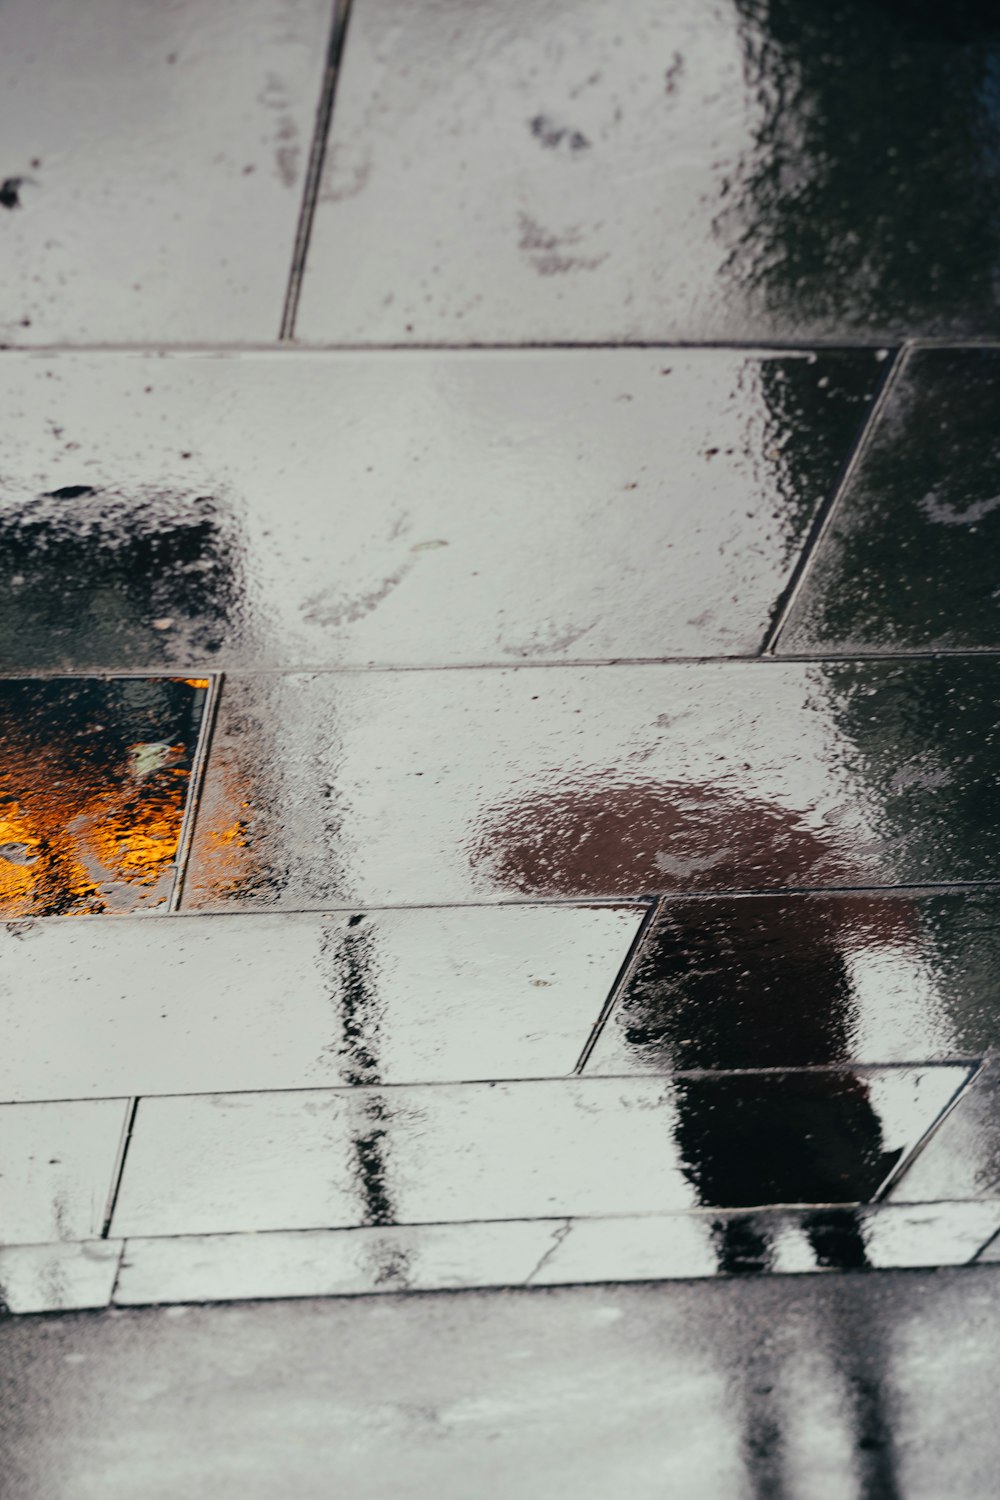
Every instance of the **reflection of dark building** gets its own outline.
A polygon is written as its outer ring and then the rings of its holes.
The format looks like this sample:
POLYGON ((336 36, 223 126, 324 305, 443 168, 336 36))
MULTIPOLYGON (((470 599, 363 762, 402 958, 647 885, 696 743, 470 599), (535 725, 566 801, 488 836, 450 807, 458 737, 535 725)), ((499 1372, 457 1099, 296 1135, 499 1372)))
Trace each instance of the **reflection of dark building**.
POLYGON ((902 333, 997 329, 997 273, 1000 268, 1000 8, 989 0, 734 0, 740 17, 746 83, 759 119, 753 144, 739 163, 717 220, 717 231, 731 249, 726 272, 764 311, 804 332, 811 326, 902 333))
POLYGON ((188 664, 211 656, 228 640, 242 618, 245 581, 240 539, 228 507, 214 497, 148 488, 126 495, 78 483, 27 499, 17 495, 0 510, 0 658, 20 667, 69 665, 122 667, 188 664))

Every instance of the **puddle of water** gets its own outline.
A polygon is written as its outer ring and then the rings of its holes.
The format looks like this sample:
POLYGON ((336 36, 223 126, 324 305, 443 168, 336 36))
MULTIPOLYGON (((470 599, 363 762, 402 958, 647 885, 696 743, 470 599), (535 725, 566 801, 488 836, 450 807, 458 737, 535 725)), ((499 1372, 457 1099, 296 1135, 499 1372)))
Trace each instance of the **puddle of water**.
POLYGON ((173 888, 177 853, 208 685, 205 679, 133 679, 6 680, 0 683, 0 914, 9 918, 127 911, 165 906, 173 888))

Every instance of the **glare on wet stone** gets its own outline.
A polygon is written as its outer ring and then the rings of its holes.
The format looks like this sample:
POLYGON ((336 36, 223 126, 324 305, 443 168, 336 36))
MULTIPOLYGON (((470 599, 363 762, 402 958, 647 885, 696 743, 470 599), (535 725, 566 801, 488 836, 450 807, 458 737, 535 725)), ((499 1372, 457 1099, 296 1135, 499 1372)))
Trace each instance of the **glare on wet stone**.
MULTIPOLYGON (((570 1217, 784 1203, 849 1204, 870 1199, 906 1158, 969 1075, 962 1067, 844 1073, 718 1075, 680 1081, 602 1079, 143 1099, 140 1103, 111 1230, 125 1237, 382 1224, 570 1217)), ((724 1270, 733 1248, 726 1243, 719 1251, 724 1270)), ((821 1237, 828 1227, 819 1220, 811 1229, 821 1237)))
POLYGON ((117 0, 7 0, 0 21, 0 121, 6 193, 0 197, 0 257, 3 267, 0 337, 5 345, 87 342, 244 342, 277 337, 329 21, 327 0, 172 0, 171 4, 137 6, 117 0))
POLYGON ((590 1073, 663 1072, 678 1068, 806 1066, 847 1061, 882 1062, 979 1055, 1000 1045, 1000 1024, 995 1003, 996 973, 1000 960, 997 895, 994 891, 937 893, 886 890, 865 893, 669 900, 646 940, 640 960, 586 1065, 590 1073))
POLYGON ((228 677, 185 887, 187 908, 318 908, 337 902, 404 903, 544 897, 635 897, 654 892, 715 891, 990 879, 1000 839, 1000 790, 994 774, 998 663, 970 658, 959 662, 676 665, 505 672, 228 677))
POLYGON ((997 332, 998 117, 992 83, 998 45, 992 5, 873 4, 870 0, 672 0, 533 0, 529 5, 487 0, 470 13, 462 0, 422 8, 403 0, 358 0, 352 18, 306 272, 298 332, 302 339, 374 342, 761 341, 997 332))
POLYGON ((106 354, 13 357, 0 364, 0 399, 8 413, 0 509, 0 658, 16 667, 74 664, 82 668, 494 663, 754 652, 760 644, 805 535, 844 461, 883 371, 870 351, 762 356, 744 351, 617 351, 345 354, 141 357, 106 354))
POLYGON ((139 920, 100 924, 83 921, 12 924, 0 934, 0 1099, 32 1099, 304 1087, 324 1084, 393 1083, 560 1075, 572 1072, 642 919, 643 907, 559 907, 398 911, 320 916, 181 918, 155 925, 139 920), (24 995, 35 992, 50 997, 46 1005, 25 1007, 24 995))

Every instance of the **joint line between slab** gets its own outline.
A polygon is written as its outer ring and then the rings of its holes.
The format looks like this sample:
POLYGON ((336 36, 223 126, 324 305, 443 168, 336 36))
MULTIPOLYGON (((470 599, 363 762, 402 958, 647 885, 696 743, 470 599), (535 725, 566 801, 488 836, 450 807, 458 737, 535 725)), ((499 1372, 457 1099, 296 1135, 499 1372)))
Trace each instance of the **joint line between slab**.
POLYGON ((103 1241, 109 1239, 111 1227, 124 1174, 128 1152, 132 1137, 139 1103, 139 1096, 132 1096, 129 1100, 125 1125, 100 1237, 103 1241))
POLYGON ((620 997, 634 973, 645 945, 645 938, 656 919, 662 905, 662 898, 656 898, 649 904, 628 951, 588 1037, 573 1070, 575 1076, 582 1075, 592 1053, 620 997))
POLYGON ((766 634, 760 650, 761 657, 773 657, 784 629, 799 598, 842 500, 855 475, 876 431, 908 352, 908 343, 892 352, 879 390, 856 436, 841 474, 817 512, 795 564, 782 601, 766 634))
POLYGON ((335 0, 327 56, 304 187, 279 335, 279 342, 288 342, 294 339, 296 319, 320 186, 351 9, 352 0, 335 0))

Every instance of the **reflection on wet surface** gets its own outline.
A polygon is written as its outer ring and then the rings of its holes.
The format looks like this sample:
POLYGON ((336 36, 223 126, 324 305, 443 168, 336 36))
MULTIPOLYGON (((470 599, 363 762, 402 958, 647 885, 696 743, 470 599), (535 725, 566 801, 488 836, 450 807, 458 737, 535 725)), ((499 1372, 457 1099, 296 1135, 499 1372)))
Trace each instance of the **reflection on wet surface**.
POLYGON ((185 893, 187 906, 306 909, 337 903, 411 904, 521 897, 641 897, 647 894, 984 880, 995 872, 1000 824, 996 731, 997 661, 969 659, 890 663, 664 665, 551 671, 259 676, 227 677, 185 893))
POLYGON ((902 1061, 916 1058, 978 1056, 1000 1044, 995 1001, 996 972, 1000 966, 1000 903, 995 892, 918 893, 885 891, 852 894, 668 900, 644 943, 637 966, 588 1063, 588 1071, 615 1073, 701 1068, 806 1066, 851 1061, 902 1061))
POLYGON ((12 922, 0 930, 0 1099, 49 1099, 374 1083, 404 1083, 557 1076, 571 1073, 639 928, 643 908, 512 907, 293 916, 173 917, 168 924, 143 920, 12 922), (23 995, 33 989, 48 996, 46 1006, 24 1009, 23 995))
POLYGON ((14 667, 179 668, 547 661, 756 652, 812 521, 836 479, 888 366, 868 350, 768 355, 745 350, 633 351, 322 353, 295 362, 271 355, 138 357, 110 353, 7 357, 0 365, 0 399, 16 405, 20 419, 6 438, 0 497, 0 659, 14 667))
POLYGON ((117 493, 105 486, 67 485, 0 510, 0 551, 5 587, 0 598, 0 655, 19 666, 46 665, 125 668, 212 660, 239 621, 246 586, 237 530, 227 501, 175 487, 159 491, 141 482, 133 493, 117 493))
POLYGON ((164 905, 170 896, 195 747, 207 689, 207 680, 111 679, 7 680, 0 682, 0 912, 8 918, 122 911, 164 905))
POLYGON ((996 349, 916 350, 907 356, 857 470, 835 510, 833 523, 809 569, 806 583, 781 637, 779 650, 911 650, 995 647, 999 644, 997 551, 1000 544, 1000 448, 996 420, 1000 391, 1000 354, 996 349))
POLYGON ((458 27, 454 5, 419 14, 404 0, 366 0, 353 16, 297 331, 302 339, 393 343, 656 339, 722 341, 995 333, 1000 326, 996 285, 1000 212, 1000 22, 992 0, 942 6, 916 0, 701 0, 583 0, 568 10, 560 0, 511 7, 502 0, 478 6, 476 26, 458 27), (433 147, 418 155, 407 144, 413 131, 433 147), (406 234, 385 235, 386 222, 406 224, 406 234))
MULTIPOLYGON (((112 1229, 114 1235, 204 1234, 270 1229, 651 1213, 777 1202, 848 1206, 872 1199, 895 1164, 914 1148, 969 1075, 968 1068, 946 1067, 779 1074, 749 1074, 663 1080, 567 1079, 509 1083, 147 1098, 139 1106, 112 1229)), ((859 1258, 851 1217, 820 1214, 808 1229, 826 1264, 859 1258)), ((735 1253, 722 1244, 717 1252, 724 1269, 735 1253)))

